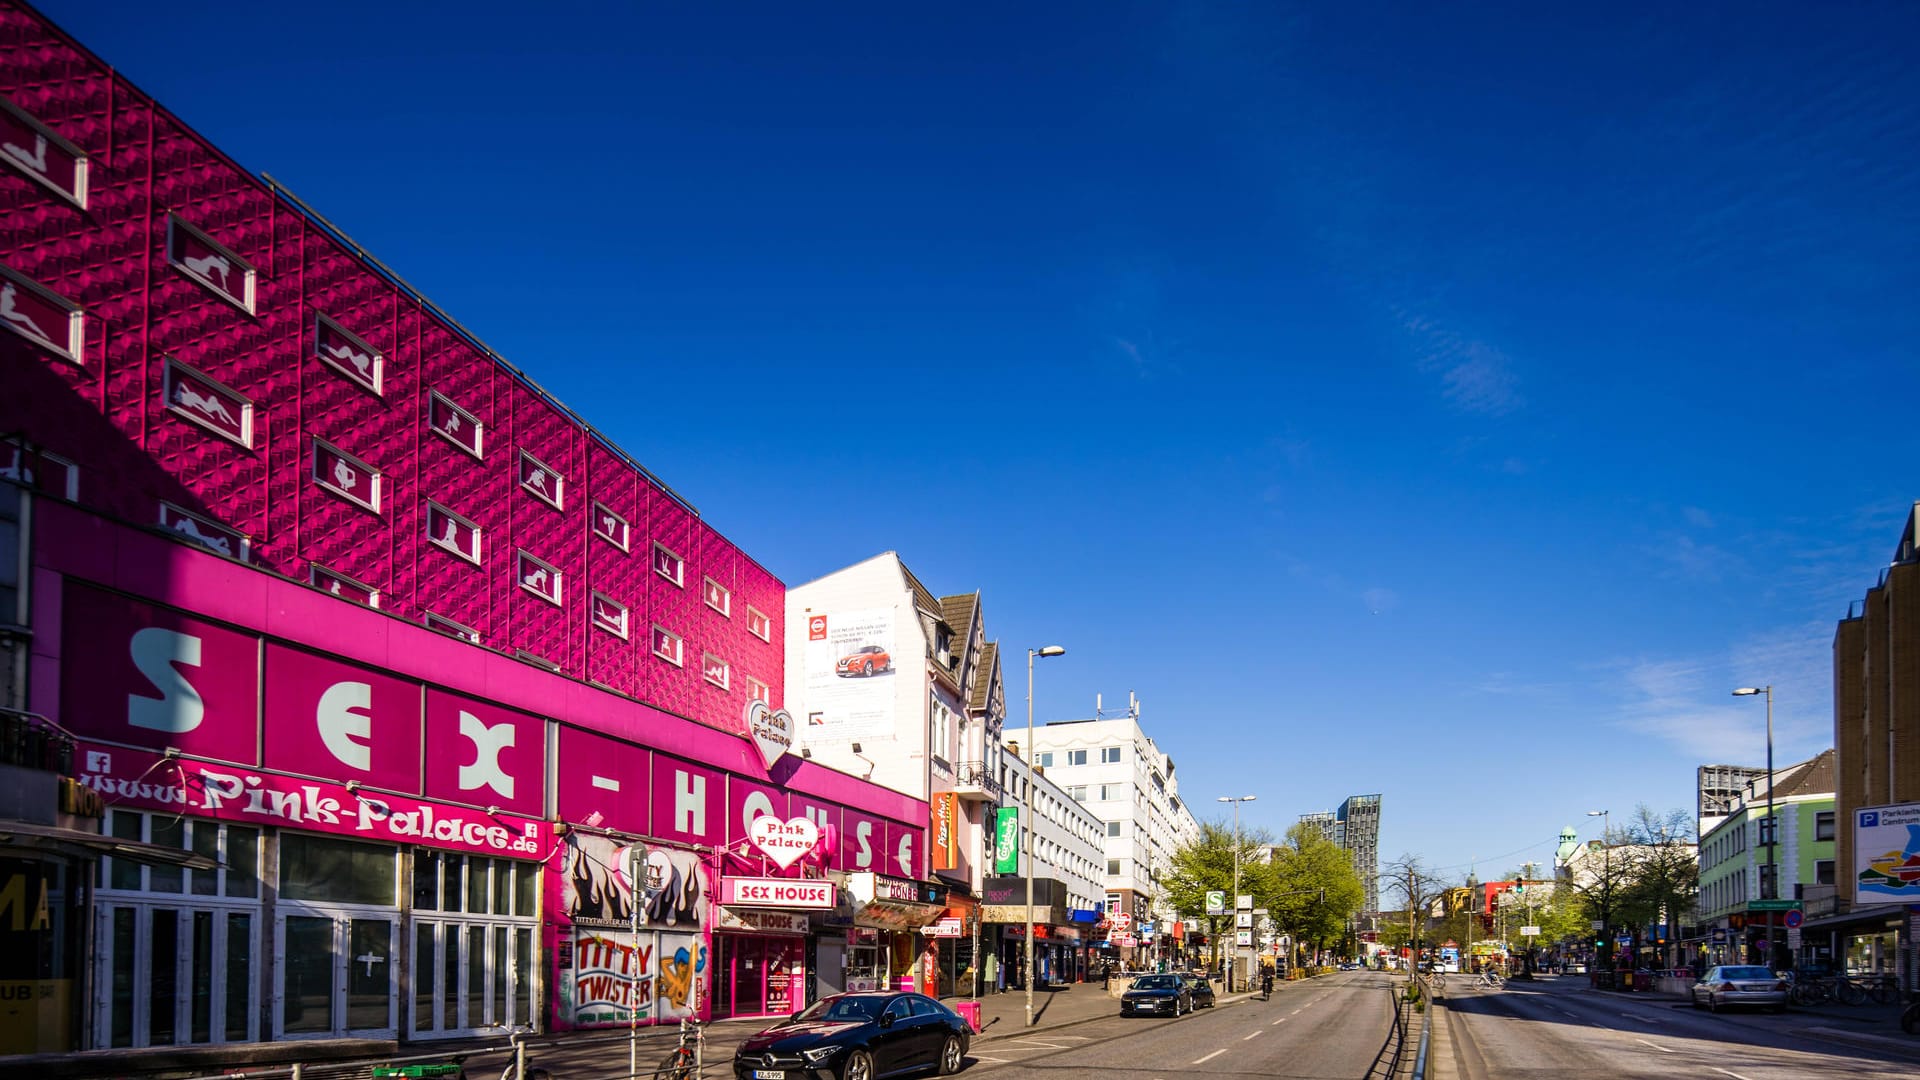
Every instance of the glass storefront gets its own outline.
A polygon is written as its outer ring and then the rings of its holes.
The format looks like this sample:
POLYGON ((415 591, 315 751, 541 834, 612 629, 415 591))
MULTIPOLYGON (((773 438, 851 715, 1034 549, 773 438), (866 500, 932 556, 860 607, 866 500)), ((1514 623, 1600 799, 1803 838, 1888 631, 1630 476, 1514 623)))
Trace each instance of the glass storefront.
POLYGON ((0 968, 0 989, 4 989, 4 1008, 0 1008, 0 1054, 68 1051, 74 1047, 83 919, 72 918, 82 890, 76 873, 84 864, 58 858, 7 858, 0 858, 0 968))
POLYGON ((715 955, 713 1018, 791 1015, 803 1006, 805 979, 805 938, 789 936, 718 933, 713 937, 715 955))
POLYGON ((260 1038, 257 989, 261 931, 260 830, 212 821, 116 809, 109 812, 105 831, 116 837, 190 850, 218 859, 224 866, 213 871, 146 865, 119 858, 102 859, 95 912, 96 972, 92 1005, 94 1048, 107 1049, 254 1041, 260 1038))
POLYGON ((417 849, 411 859, 412 894, 409 1029, 414 1038, 434 1038, 531 1027, 535 935, 538 924, 538 864, 417 849))

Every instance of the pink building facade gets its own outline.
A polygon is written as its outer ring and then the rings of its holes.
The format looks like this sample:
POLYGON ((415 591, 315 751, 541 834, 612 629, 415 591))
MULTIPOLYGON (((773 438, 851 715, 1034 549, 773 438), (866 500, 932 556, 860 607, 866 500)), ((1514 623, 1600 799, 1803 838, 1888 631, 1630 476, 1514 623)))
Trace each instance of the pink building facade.
POLYGON ((30 630, 19 697, 0 708, 71 751, 71 778, 100 797, 93 825, 123 847, 0 848, 1 865, 52 883, 71 919, 27 943, 58 961, 0 975, 30 985, 37 1009, 0 1034, 0 1053, 82 1049, 110 1054, 305 1039, 413 1040, 702 1016, 782 1015, 800 1007, 846 950, 933 917, 943 901, 925 883, 927 804, 756 744, 747 718, 782 705, 784 585, 703 521, 691 505, 308 210, 227 158, 31 9, 0 0, 0 480, 21 491, 19 620, 30 630), (818 840, 792 861, 769 859, 753 830, 769 818, 818 840), (187 866, 148 859, 143 844, 199 855, 187 866))

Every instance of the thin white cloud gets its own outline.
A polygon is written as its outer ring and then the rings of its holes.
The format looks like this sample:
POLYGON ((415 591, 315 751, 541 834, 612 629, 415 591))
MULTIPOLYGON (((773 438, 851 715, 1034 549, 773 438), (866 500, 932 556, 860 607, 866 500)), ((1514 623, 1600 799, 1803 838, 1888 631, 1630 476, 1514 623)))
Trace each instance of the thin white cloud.
POLYGON ((1420 370, 1439 376, 1442 397, 1459 410, 1481 415, 1502 416, 1520 409, 1524 404, 1510 360, 1500 349, 1483 340, 1459 333, 1426 316, 1404 311, 1397 313, 1402 328, 1413 338, 1420 370))
POLYGON ((1743 641, 1720 656, 1634 660, 1616 666, 1617 678, 1628 690, 1616 720, 1618 726, 1641 735, 1667 742, 1703 763, 1758 764, 1765 759, 1767 710, 1764 697, 1734 698, 1730 691, 1741 686, 1775 686, 1773 720, 1776 766, 1803 759, 1831 745, 1831 623, 1818 623, 1785 629, 1743 641))

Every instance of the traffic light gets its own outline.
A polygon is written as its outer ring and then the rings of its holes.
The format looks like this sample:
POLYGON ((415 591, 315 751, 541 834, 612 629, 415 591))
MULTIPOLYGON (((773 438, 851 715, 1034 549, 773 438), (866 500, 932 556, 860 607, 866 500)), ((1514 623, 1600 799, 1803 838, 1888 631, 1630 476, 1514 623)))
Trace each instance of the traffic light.
POLYGON ((1523 879, 1516 879, 1513 884, 1513 888, 1516 893, 1524 893, 1525 883, 1523 879))

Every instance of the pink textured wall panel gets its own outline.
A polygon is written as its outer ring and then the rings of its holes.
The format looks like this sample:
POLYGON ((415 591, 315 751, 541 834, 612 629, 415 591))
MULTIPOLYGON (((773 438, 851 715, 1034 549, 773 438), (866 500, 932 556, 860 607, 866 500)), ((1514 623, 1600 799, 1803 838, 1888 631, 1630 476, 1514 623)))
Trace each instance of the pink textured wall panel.
POLYGON ((85 343, 78 364, 7 332, 0 342, 0 431, 78 463, 80 502, 146 528, 157 524, 162 500, 248 537, 254 565, 306 584, 315 564, 376 589, 384 612, 417 624, 430 612, 476 630, 484 647, 511 655, 521 648, 556 664, 567 677, 598 682, 667 711, 737 732, 751 676, 778 691, 783 679, 779 627, 785 596, 780 583, 618 454, 300 211, 32 12, 0 0, 0 94, 85 154, 90 170, 85 210, 0 164, 0 263, 84 309, 85 343), (167 398, 169 359, 222 389, 222 412, 252 405, 250 446, 222 437, 219 423, 195 422, 167 398), (313 480, 316 439, 380 476, 379 507, 362 506, 313 480), (478 566, 426 540, 428 499, 474 522, 481 534, 478 566), (479 459, 430 428, 430 395, 437 392, 469 414, 484 430, 479 459), (560 605, 521 589, 515 570, 522 548, 561 573, 560 605), (565 483, 558 509, 521 487, 522 449, 565 483), (629 608, 627 640, 592 627, 589 604, 596 588, 629 608), (627 519, 629 552, 594 537, 589 513, 596 499, 627 519), (683 667, 652 656, 650 628, 658 622, 683 638, 683 667), (684 586, 671 585, 651 570, 655 539, 684 560, 684 586), (700 586, 709 575, 732 592, 729 616, 707 609, 700 586), (731 686, 721 689, 700 676, 707 652, 731 665, 731 686), (772 620, 773 645, 748 633, 748 604, 772 620), (221 292, 244 296, 246 266, 253 268, 252 312, 221 292), (205 256, 224 251, 231 258, 214 270, 205 256), (193 255, 202 278, 176 264, 193 255), (317 337, 320 315, 333 327, 317 337))

